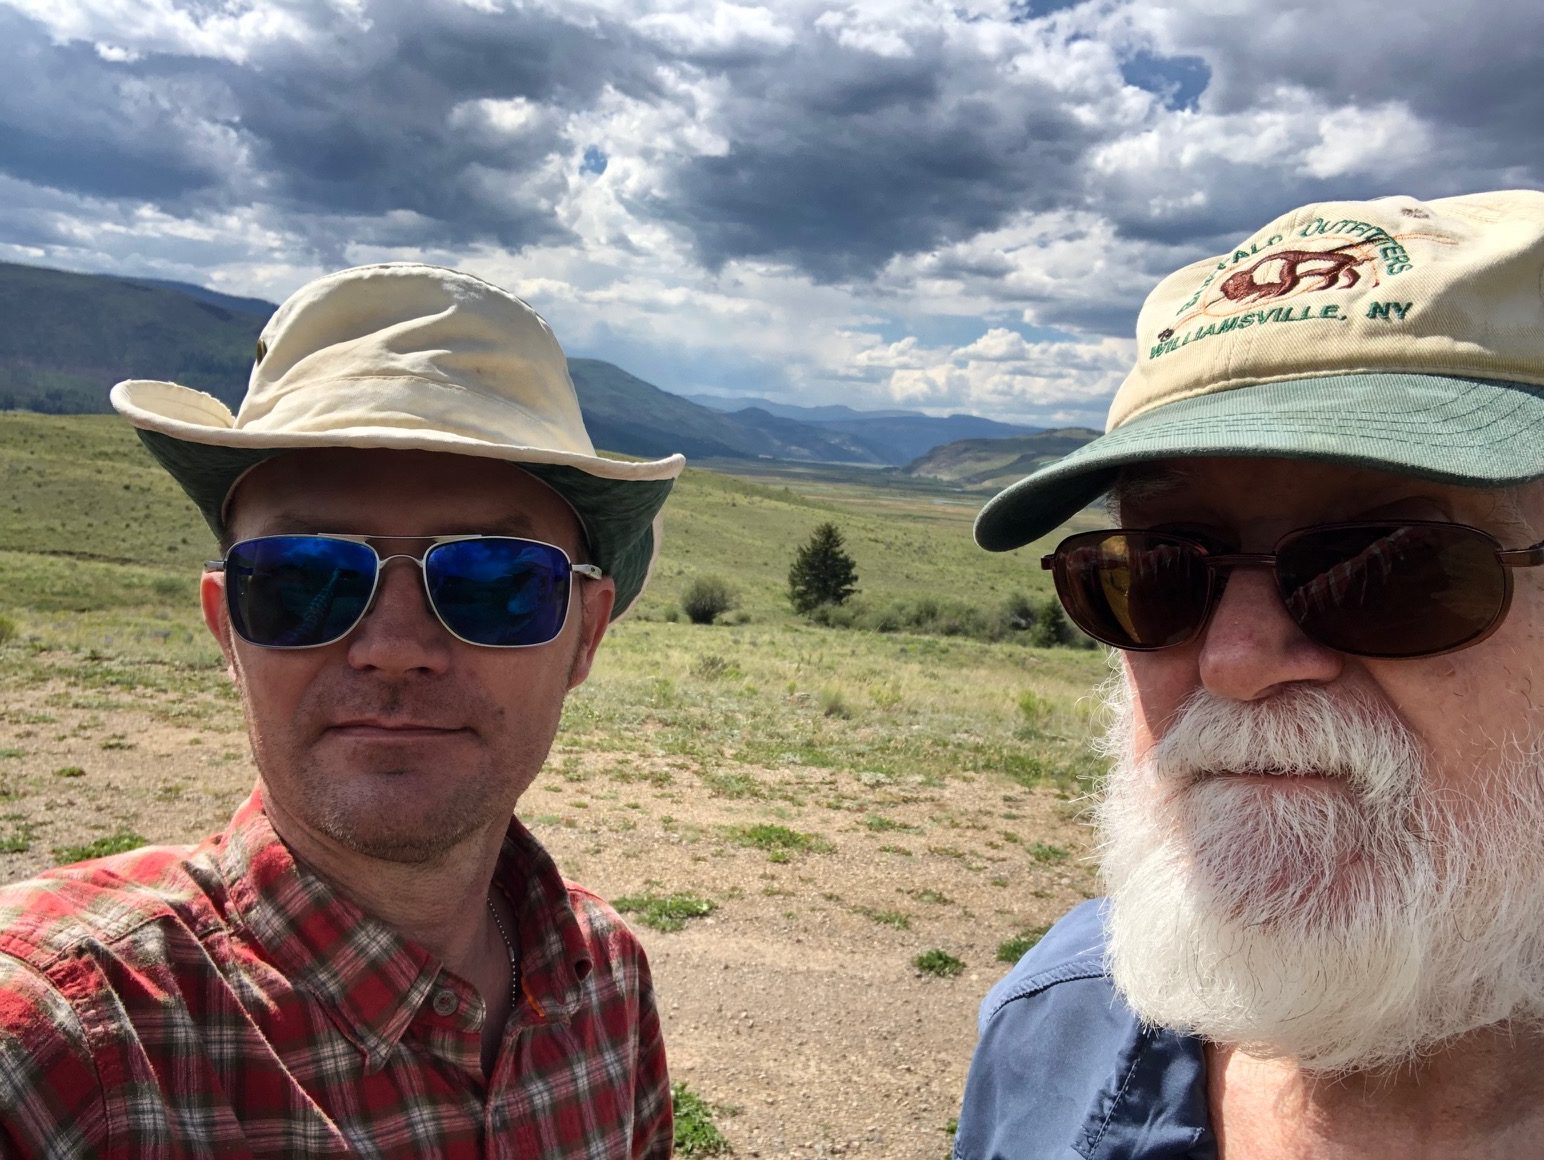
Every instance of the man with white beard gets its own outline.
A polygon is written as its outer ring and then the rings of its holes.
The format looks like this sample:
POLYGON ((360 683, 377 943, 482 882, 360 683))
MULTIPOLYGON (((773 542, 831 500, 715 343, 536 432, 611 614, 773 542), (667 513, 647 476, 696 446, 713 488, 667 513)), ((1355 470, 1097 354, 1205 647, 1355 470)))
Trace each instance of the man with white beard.
POLYGON ((1106 898, 1074 908, 987 996, 955 1145, 956 1160, 1544 1157, 1544 567, 1544 298, 1544 192, 1509 191, 1420 202, 1408 197, 1306 206, 1161 282, 1140 312, 1137 365, 1115 396, 1106 435, 995 496, 976 521, 977 542, 999 552, 1035 541, 1107 494, 1115 528, 1073 533, 1044 558, 1071 619, 1120 653, 1107 743, 1113 767, 1097 808, 1106 898))

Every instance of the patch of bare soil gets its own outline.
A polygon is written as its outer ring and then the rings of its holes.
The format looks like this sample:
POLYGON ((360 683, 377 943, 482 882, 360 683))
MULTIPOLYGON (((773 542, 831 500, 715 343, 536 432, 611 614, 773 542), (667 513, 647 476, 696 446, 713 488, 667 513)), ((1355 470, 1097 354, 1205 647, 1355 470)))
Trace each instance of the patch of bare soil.
MULTIPOLYGON (((996 959, 1000 942, 1046 924, 1096 889, 1074 803, 988 775, 959 775, 938 786, 809 768, 765 769, 602 751, 583 739, 560 740, 560 750, 522 804, 521 813, 569 875, 610 898, 684 892, 715 904, 714 912, 671 934, 639 927, 653 963, 674 1076, 723 1109, 717 1122, 739 1156, 808 1158, 853 1155, 902 1160, 943 1160, 974 1042, 976 1005, 1007 966, 996 959), (965 964, 952 979, 924 975, 912 961, 935 947, 965 964)), ((119 832, 157 842, 188 842, 220 828, 250 787, 253 776, 235 705, 213 698, 158 696, 84 698, 60 686, 13 693, 0 720, 0 850, 0 880, 15 880, 59 861, 55 852, 119 832)))

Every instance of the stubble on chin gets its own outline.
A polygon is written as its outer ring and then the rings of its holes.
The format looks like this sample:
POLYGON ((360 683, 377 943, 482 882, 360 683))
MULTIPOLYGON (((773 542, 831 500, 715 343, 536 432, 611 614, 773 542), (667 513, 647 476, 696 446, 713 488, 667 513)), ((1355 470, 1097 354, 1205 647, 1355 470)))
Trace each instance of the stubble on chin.
POLYGON ((379 694, 315 697, 277 728, 265 728, 249 716, 249 730, 261 785, 272 812, 316 837, 362 857, 402 864, 434 864, 491 827, 505 827, 517 801, 546 757, 561 705, 547 723, 528 718, 512 726, 507 711, 484 699, 461 700, 389 690, 379 694), (355 714, 404 710, 439 720, 476 722, 454 741, 396 750, 375 744, 353 745, 328 733, 328 723, 355 714))

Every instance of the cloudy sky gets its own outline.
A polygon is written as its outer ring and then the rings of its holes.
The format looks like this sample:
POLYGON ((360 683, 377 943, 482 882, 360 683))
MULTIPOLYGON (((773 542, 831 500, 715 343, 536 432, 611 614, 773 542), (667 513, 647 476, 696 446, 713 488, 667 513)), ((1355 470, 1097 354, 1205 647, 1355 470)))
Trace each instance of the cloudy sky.
POLYGON ((1042 424, 1097 422, 1132 353, 1129 335, 1141 297, 1165 271, 1225 248, 1278 213, 1318 197, 1421 196, 1544 183, 1544 84, 1537 79, 1544 6, 1503 1, 1310 4, 1279 0, 1086 0, 730 4, 688 0, 0 0, 0 260, 184 280, 275 301, 323 270, 379 259, 420 258, 471 269, 521 293, 551 321, 570 353, 606 358, 670 390, 975 413, 1042 424))

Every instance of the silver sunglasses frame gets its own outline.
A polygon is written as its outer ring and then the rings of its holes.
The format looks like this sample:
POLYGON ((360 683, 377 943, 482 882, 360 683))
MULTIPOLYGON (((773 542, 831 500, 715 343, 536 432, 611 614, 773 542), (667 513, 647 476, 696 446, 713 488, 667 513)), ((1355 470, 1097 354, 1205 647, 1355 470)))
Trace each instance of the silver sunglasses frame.
MULTIPOLYGON (((232 549, 246 543, 279 537, 339 540, 363 545, 371 550, 377 561, 372 587, 359 615, 344 631, 327 640, 310 644, 294 645, 265 644, 250 640, 237 629, 233 616, 231 630, 253 647, 279 651, 301 650, 325 647, 343 640, 356 630, 373 608, 385 567, 391 560, 404 559, 417 564, 424 587, 426 604, 438 622, 454 639, 478 648, 501 649, 539 648, 552 643, 566 626, 575 588, 570 583, 567 603, 555 634, 549 640, 528 644, 491 644, 470 640, 457 633, 444 619, 434 601, 424 564, 425 558, 435 548, 443 544, 473 540, 508 540, 550 548, 560 554, 567 563, 570 573, 592 580, 602 579, 605 572, 597 565, 575 563, 561 546, 528 537, 471 533, 434 536, 412 535, 366 535, 343 533, 275 533, 264 536, 250 537, 232 544, 232 549), (371 541, 380 540, 409 540, 428 541, 419 555, 399 553, 383 556, 371 541)), ((204 561, 204 572, 225 573, 226 558, 204 561)), ((233 596, 227 584, 226 599, 228 613, 233 596)))

